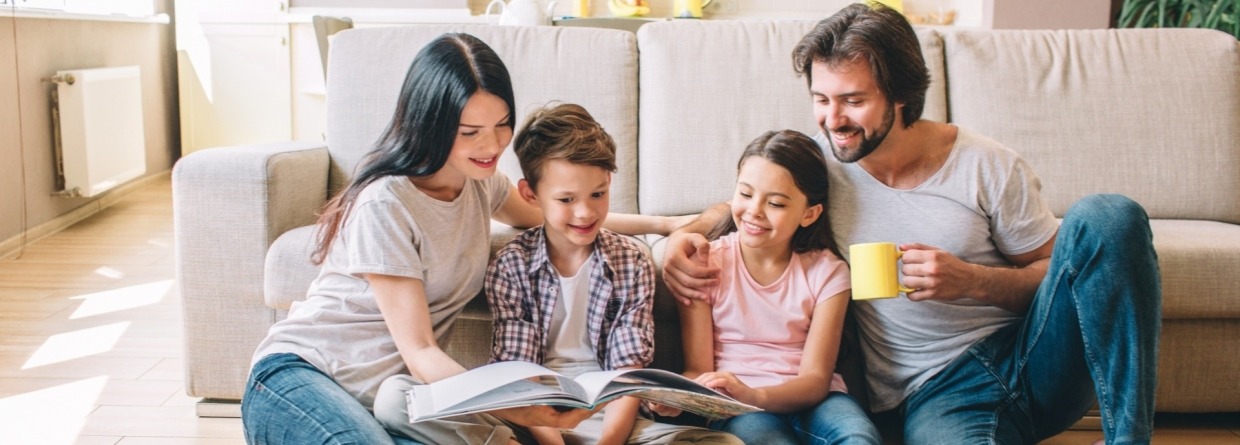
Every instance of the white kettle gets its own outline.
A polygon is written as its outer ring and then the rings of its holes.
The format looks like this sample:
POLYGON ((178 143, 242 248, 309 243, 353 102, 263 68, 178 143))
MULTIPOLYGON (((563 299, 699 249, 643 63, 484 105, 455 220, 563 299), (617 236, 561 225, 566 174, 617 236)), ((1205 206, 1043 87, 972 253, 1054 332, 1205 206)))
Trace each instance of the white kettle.
POLYGON ((497 24, 505 26, 532 26, 551 25, 551 16, 557 1, 550 1, 544 10, 536 0, 512 0, 506 4, 501 0, 491 0, 486 9, 486 15, 491 16, 493 7, 499 6, 500 12, 497 24))

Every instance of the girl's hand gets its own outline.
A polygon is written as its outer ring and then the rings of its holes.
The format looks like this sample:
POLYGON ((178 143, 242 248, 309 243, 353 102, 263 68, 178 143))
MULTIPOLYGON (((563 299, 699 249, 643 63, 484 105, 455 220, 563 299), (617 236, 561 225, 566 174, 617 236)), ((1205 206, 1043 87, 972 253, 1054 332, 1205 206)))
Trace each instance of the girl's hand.
POLYGON ((647 401, 643 401, 643 405, 649 410, 660 416, 667 417, 674 417, 678 416, 683 412, 681 409, 665 405, 655 402, 647 401))
POLYGON ((757 395, 755 390, 742 382, 731 372, 723 371, 715 371, 701 374, 695 380, 696 382, 730 396, 739 401, 753 405, 756 405, 755 400, 757 395))

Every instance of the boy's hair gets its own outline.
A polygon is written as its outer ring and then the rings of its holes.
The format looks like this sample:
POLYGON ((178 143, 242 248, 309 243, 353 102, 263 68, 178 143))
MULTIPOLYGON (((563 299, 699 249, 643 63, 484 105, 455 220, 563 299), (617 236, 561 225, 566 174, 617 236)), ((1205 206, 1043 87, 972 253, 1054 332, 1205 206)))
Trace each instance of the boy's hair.
POLYGON ((613 139, 591 115, 580 105, 566 103, 542 108, 534 112, 526 121, 514 142, 514 150, 523 174, 531 189, 536 189, 542 175, 542 168, 547 161, 557 159, 565 160, 573 164, 599 167, 611 172, 616 172, 616 148, 613 139))
MULTIPOLYGON (((834 239, 832 227, 827 213, 829 186, 826 160, 822 150, 816 142, 804 134, 793 130, 768 131, 757 138, 746 147, 737 164, 738 171, 750 157, 760 157, 788 171, 797 187, 807 198, 807 206, 822 205, 824 210, 813 223, 806 227, 798 227, 791 238, 792 251, 800 253, 825 249, 842 258, 834 239)), ((736 229, 734 221, 729 217, 721 221, 719 225, 711 231, 711 238, 726 234, 736 229)))
POLYGON ((812 64, 823 63, 833 67, 859 60, 866 61, 879 88, 891 102, 900 102, 905 104, 901 114, 904 126, 908 127, 920 119, 924 107, 926 91, 930 83, 929 74, 915 31, 905 17, 898 12, 880 3, 853 3, 820 22, 802 38, 793 51, 793 66, 798 75, 805 75, 808 84, 812 85, 812 64))

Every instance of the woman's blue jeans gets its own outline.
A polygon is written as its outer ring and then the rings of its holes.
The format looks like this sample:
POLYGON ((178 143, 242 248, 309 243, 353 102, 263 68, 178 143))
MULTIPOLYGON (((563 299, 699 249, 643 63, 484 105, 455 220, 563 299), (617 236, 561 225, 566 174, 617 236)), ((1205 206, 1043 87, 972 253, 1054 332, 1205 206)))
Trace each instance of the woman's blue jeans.
POLYGON ((905 444, 1032 444, 1065 430, 1089 409, 1097 395, 1104 434, 1107 444, 1149 443, 1152 434, 1158 342, 1161 324, 1161 290, 1159 271, 1147 215, 1138 204, 1120 195, 1095 195, 1084 198, 1068 211, 1059 229, 1046 277, 1039 287, 1024 321, 998 332, 975 345, 904 401, 905 444))
POLYGON ((309 445, 382 444, 416 445, 415 441, 390 435, 366 408, 337 384, 335 380, 294 354, 273 354, 263 358, 254 365, 241 406, 246 440, 250 445, 269 444, 309 445))
POLYGON ((882 440, 874 424, 855 400, 846 393, 832 392, 818 406, 800 413, 782 414, 767 412, 748 413, 730 418, 709 422, 709 428, 733 434, 747 444, 775 445, 826 444, 881 444, 882 440))

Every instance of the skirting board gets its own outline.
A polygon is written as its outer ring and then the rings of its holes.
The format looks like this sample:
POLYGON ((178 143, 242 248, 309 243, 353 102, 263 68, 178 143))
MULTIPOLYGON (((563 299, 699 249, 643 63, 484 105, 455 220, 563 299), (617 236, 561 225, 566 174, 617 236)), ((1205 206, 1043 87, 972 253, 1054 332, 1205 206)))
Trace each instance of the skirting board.
POLYGON ((37 241, 67 228, 111 206, 133 192, 152 182, 168 178, 171 173, 171 169, 158 173, 136 179, 106 192, 97 198, 83 205, 32 228, 27 229, 24 234, 19 234, 0 242, 0 259, 9 259, 18 253, 20 249, 37 241))
POLYGON ((204 398, 196 404, 196 413, 198 417, 219 418, 237 418, 241 417, 240 401, 234 400, 204 398))

